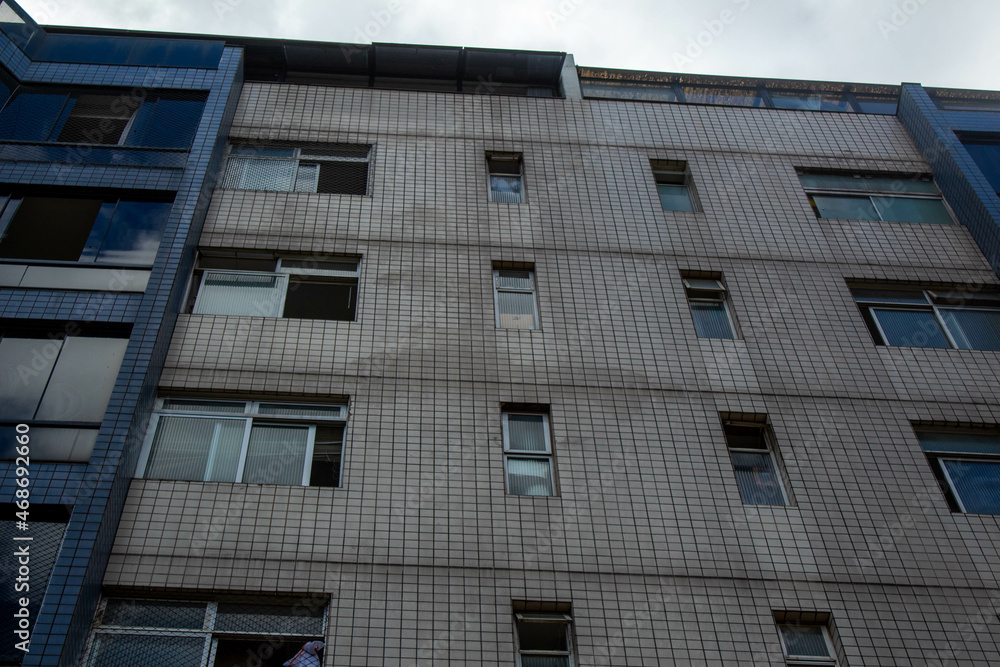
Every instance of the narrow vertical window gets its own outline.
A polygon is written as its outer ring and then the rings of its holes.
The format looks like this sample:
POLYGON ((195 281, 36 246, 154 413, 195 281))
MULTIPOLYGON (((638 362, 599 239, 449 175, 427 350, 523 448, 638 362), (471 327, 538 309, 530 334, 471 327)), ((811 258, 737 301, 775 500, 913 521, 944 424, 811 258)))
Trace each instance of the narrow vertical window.
POLYGON ((553 613, 516 613, 516 623, 519 667, 572 667, 572 634, 571 630, 572 618, 569 614, 553 613))
POLYGON ((724 418, 723 425, 725 436, 742 501, 747 505, 772 505, 779 506, 788 504, 766 424, 762 422, 729 420, 724 418))
POLYGON ((550 496, 554 494, 553 464, 548 415, 536 413, 504 412, 502 416, 504 455, 508 492, 512 495, 529 495, 550 496))
POLYGON ((676 160, 650 160, 651 167, 660 201, 663 210, 693 212, 695 208, 690 189, 690 179, 685 161, 676 160))
POLYGON ((521 329, 539 329, 538 322, 537 305, 535 295, 535 276, 533 270, 494 269, 494 283, 496 318, 496 326, 500 328, 521 329))
POLYGON ((524 199, 523 174, 522 170, 523 164, 521 153, 491 153, 486 156, 489 178, 489 201, 503 203, 522 203, 524 199))
POLYGON ((783 611, 774 613, 786 665, 790 667, 836 667, 838 663, 833 641, 828 626, 830 622, 830 614, 825 612, 811 612, 783 611))
POLYGON ((726 289, 721 280, 713 279, 684 278, 684 284, 697 335, 703 338, 720 338, 731 339, 736 337, 731 317, 726 302, 726 289))

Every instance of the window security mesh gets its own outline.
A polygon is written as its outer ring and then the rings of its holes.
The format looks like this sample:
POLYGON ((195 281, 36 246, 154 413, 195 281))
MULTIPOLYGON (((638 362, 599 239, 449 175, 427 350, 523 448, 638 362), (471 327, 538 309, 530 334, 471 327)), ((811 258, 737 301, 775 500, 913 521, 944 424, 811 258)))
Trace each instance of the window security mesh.
POLYGON ((359 195, 365 195, 368 191, 368 176, 371 145, 333 144, 322 147, 266 146, 256 146, 241 144, 232 147, 222 184, 222 188, 237 189, 359 195))
POLYGON ((277 667, 294 656, 305 643, 322 639, 324 632, 324 612, 326 601, 306 600, 294 605, 287 602, 280 604, 262 601, 251 603, 110 599, 97 619, 98 624, 93 633, 82 665, 93 667, 225 667, 235 664, 253 664, 262 667, 277 667))
MULTIPOLYGON (((28 532, 17 530, 14 520, 0 520, 0 540, 12 550, 18 546, 30 545, 31 590, 29 611, 32 622, 37 618, 45 589, 55 563, 66 525, 65 521, 43 521, 37 518, 37 512, 42 506, 32 505, 28 532), (32 541, 14 542, 14 537, 32 536, 32 541)), ((5 611, 0 622, 0 629, 6 638, 17 638, 13 631, 18 627, 13 612, 19 608, 18 600, 24 593, 15 592, 13 584, 17 576, 18 565, 17 558, 7 554, 0 562, 0 575, 6 583, 0 596, 0 604, 5 611)), ((9 639, 0 646, 0 665, 19 664, 25 653, 14 647, 14 639, 9 639)), ((13 516, 13 506, 7 504, 4 518, 13 516)))

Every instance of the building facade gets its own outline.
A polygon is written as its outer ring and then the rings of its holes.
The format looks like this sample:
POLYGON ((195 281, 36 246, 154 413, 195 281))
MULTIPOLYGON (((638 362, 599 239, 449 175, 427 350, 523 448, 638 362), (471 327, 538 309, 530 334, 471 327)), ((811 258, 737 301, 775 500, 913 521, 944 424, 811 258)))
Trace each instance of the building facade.
POLYGON ((387 45, 369 46, 41 28, 5 0, 2 57, 10 91, 0 113, 4 207, 0 245, 5 503, 18 512, 18 478, 31 477, 29 531, 4 517, 5 543, 28 533, 52 572, 32 569, 31 651, 4 653, 8 665, 278 665, 320 640, 322 665, 769 665, 997 665, 1000 466, 1000 93, 900 86, 735 79, 576 67, 567 54, 387 45), (27 426, 32 462, 16 462, 20 424, 27 426))

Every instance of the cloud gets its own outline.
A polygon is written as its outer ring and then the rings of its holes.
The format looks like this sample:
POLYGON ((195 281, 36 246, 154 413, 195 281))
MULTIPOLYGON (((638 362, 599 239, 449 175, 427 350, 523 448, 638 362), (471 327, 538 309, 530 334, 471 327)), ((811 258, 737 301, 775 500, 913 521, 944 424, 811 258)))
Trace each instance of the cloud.
POLYGON ((291 0, 282 3, 254 0, 23 0, 22 6, 42 23, 331 41, 371 41, 565 51, 573 53, 578 63, 594 66, 746 76, 889 83, 914 80, 928 85, 999 89, 1000 51, 993 47, 995 26, 1000 24, 1000 4, 989 0, 966 0, 959 11, 948 0, 707 0, 696 4, 679 0, 508 0, 502 3, 473 3, 466 0, 374 0, 350 3, 291 0), (679 60, 691 43, 702 45, 698 57, 679 60), (734 18, 718 30, 725 11, 734 18))

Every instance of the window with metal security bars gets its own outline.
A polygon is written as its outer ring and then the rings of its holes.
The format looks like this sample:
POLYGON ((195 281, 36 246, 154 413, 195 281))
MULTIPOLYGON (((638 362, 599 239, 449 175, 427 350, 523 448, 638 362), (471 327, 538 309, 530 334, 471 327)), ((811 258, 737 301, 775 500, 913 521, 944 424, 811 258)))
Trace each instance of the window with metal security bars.
POLYGON ((830 218, 877 221, 941 224, 954 224, 954 220, 944 203, 940 193, 930 176, 922 175, 898 175, 819 173, 806 171, 799 173, 799 178, 817 218, 830 218))
POLYGON ((742 421, 729 418, 723 414, 723 428, 742 501, 747 505, 768 505, 781 506, 789 504, 781 478, 780 470, 763 415, 757 416, 762 421, 742 421))
POLYGON ((56 561, 70 513, 64 507, 38 504, 32 500, 28 517, 29 527, 27 531, 18 529, 14 512, 23 512, 27 501, 17 501, 25 504, 0 504, 3 519, 0 522, 0 540, 12 550, 0 562, 0 575, 6 583, 0 591, 0 603, 5 611, 0 617, 0 630, 7 639, 0 647, 0 665, 19 665, 25 653, 14 644, 28 641, 39 612, 44 594, 56 561), (18 558, 12 554, 21 547, 28 547, 30 563, 30 581, 24 582, 22 575, 20 583, 29 585, 30 589, 15 590, 15 584, 19 581, 18 558), (29 627, 23 629, 13 614, 21 608, 20 600, 26 596, 29 602, 27 606, 29 627))
POLYGON ((829 614, 809 612, 777 612, 775 617, 786 665, 790 667, 836 667, 838 663, 835 649, 828 630, 829 614))
POLYGON ((501 203, 523 203, 525 199, 524 194, 523 171, 523 157, 521 153, 498 153, 492 152, 487 154, 487 163, 489 182, 489 201, 501 203))
POLYGON ((873 287, 860 286, 850 289, 876 344, 891 346, 968 349, 979 350, 1000 350, 1000 292, 990 291, 979 286, 922 289, 918 287, 896 286, 873 287))
POLYGON ((57 142, 67 143, 187 149, 192 143, 204 109, 207 93, 200 91, 161 90, 157 91, 135 91, 96 89, 64 89, 42 86, 20 86, 0 111, 0 141, 57 142))
POLYGON ((692 212, 696 210, 692 193, 691 181, 686 162, 678 160, 649 160, 656 185, 658 196, 663 210, 692 212))
POLYGON ((355 257, 324 257, 319 259, 298 257, 275 257, 269 254, 238 253, 219 251, 204 251, 199 257, 192 288, 192 312, 196 314, 271 317, 352 321, 356 318, 359 272, 359 260, 355 257))
POLYGON ((508 493, 512 495, 525 495, 550 496, 555 494, 553 453, 550 435, 548 414, 507 411, 503 411, 502 416, 504 459, 508 493))
POLYGON ((101 601, 81 665, 85 667, 133 667, 138 664, 153 667, 229 667, 235 664, 252 664, 258 667, 277 667, 297 656, 318 656, 315 662, 300 662, 295 664, 321 664, 324 647, 327 599, 314 597, 298 599, 265 599, 242 601, 182 601, 112 598, 101 601))
POLYGON ((1000 514, 1000 429, 917 429, 916 434, 952 511, 976 514, 1000 514))
POLYGON ((340 485, 347 406, 343 404, 302 404, 265 401, 244 401, 162 398, 151 420, 147 441, 140 455, 137 477, 152 479, 320 486, 335 487, 340 485))
POLYGON ((221 188, 235 189, 357 195, 367 195, 369 168, 372 144, 286 145, 260 145, 238 144, 231 147, 221 188))
POLYGON ((495 304, 496 327, 507 329, 539 329, 537 304, 535 290, 535 274, 533 270, 511 269, 495 269, 493 273, 495 304))
POLYGON ((515 613, 515 619, 517 646, 517 663, 519 667, 572 667, 574 663, 573 657, 572 616, 566 613, 525 612, 515 613))
POLYGON ((731 339, 736 337, 732 320, 727 304, 727 291, 721 280, 700 278, 686 277, 683 281, 692 317, 698 337, 705 338, 731 339))
POLYGON ((85 463, 89 460, 128 345, 127 335, 123 330, 80 329, 79 325, 49 324, 37 327, 0 329, 0 459, 12 460, 16 459, 15 430, 18 423, 30 426, 31 460, 38 461, 85 463))

